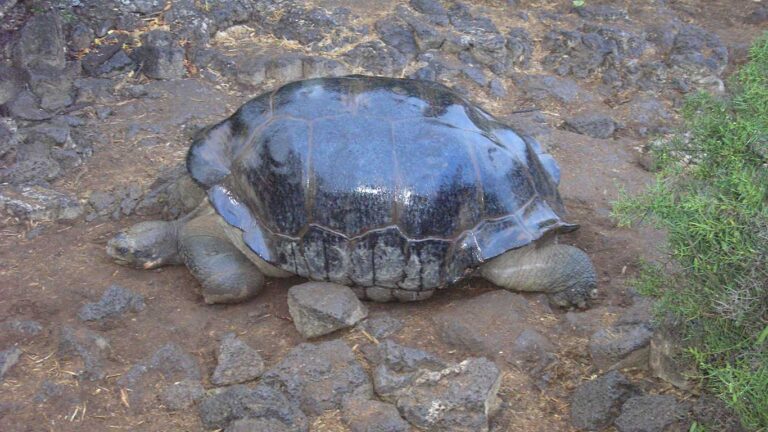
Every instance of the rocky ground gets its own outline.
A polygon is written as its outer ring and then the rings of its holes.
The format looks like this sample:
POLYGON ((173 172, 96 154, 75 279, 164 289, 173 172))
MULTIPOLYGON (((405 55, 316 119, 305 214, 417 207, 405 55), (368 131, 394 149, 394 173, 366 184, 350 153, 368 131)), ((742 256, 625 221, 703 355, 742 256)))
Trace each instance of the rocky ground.
POLYGON ((768 23, 768 9, 759 1, 589 1, 579 9, 565 1, 448 1, 230 0, 0 1, 0 397, 0 431, 136 430, 325 431, 688 430, 689 423, 722 420, 718 430, 739 430, 718 402, 698 395, 695 384, 685 380, 674 363, 674 335, 654 333, 647 301, 636 297, 626 285, 642 259, 662 259, 660 232, 618 229, 610 218, 610 204, 620 189, 637 192, 651 179, 652 162, 641 152, 650 140, 674 128, 682 98, 693 91, 723 92, 727 73, 745 59, 747 45, 768 23), (193 132, 227 116, 248 98, 296 79, 352 73, 411 77, 444 82, 516 128, 539 139, 562 165, 562 192, 572 219, 583 227, 563 240, 588 251, 600 273, 600 296, 586 312, 552 309, 544 297, 501 292, 480 279, 471 279, 422 303, 361 305, 340 290, 327 305, 338 317, 307 300, 300 279, 270 280, 260 297, 241 305, 206 306, 195 292, 196 283, 183 267, 144 272, 114 265, 105 255, 104 244, 115 232, 140 220, 177 217, 200 198, 179 192, 184 178, 180 165, 193 132))

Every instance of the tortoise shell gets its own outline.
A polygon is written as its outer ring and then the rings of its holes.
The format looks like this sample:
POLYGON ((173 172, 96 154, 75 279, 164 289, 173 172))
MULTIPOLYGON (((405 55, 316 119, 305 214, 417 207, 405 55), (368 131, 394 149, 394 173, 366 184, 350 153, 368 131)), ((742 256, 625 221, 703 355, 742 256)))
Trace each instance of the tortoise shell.
POLYGON ((557 189, 559 170, 554 160, 530 137, 522 136, 441 84, 426 81, 358 76, 297 81, 250 100, 227 119, 202 131, 189 149, 186 166, 194 179, 207 189, 210 202, 226 223, 242 231, 244 242, 262 259, 284 270, 307 278, 357 286, 380 286, 416 291, 438 289, 465 276, 472 268, 507 251, 526 245, 548 232, 575 229, 560 218, 564 210, 557 189))

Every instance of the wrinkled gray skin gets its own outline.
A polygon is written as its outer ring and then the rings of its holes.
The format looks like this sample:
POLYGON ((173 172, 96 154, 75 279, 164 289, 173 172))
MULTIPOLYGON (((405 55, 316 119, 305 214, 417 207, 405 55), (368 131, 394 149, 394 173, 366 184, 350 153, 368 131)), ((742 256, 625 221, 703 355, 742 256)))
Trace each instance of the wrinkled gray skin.
MULTIPOLYGON (((260 292, 264 283, 264 276, 287 277, 292 275, 262 260, 247 247, 241 237, 242 233, 228 224, 211 208, 206 199, 194 210, 184 217, 173 221, 152 221, 140 223, 118 234, 108 242, 107 253, 119 264, 145 269, 151 269, 167 265, 184 264, 200 283, 200 292, 206 303, 235 303, 251 298, 260 292)), ((555 243, 554 235, 525 247, 509 251, 484 264, 479 270, 480 275, 496 285, 509 290, 546 293, 552 303, 562 307, 586 307, 589 299, 595 296, 596 274, 589 258, 584 252, 574 247, 555 243)), ((353 288, 360 297, 376 301, 415 301, 431 297, 435 290, 416 292, 379 287, 353 288)))

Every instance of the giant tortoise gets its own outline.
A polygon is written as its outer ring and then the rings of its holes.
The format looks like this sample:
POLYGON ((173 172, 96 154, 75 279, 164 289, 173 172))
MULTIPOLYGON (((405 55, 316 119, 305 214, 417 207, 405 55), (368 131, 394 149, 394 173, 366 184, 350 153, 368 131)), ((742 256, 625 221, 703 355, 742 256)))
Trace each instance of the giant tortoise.
POLYGON ((117 262, 147 269, 170 264, 185 264, 200 284, 206 303, 237 302, 259 293, 265 276, 284 277, 292 275, 351 286, 360 297, 378 301, 410 301, 424 299, 476 271, 494 284, 512 290, 545 292, 557 306, 583 306, 595 292, 596 274, 587 254, 574 247, 557 243, 557 234, 578 228, 562 219, 564 208, 557 189, 560 175, 556 162, 533 138, 521 135, 443 85, 428 81, 358 76, 295 81, 249 101, 228 118, 199 132, 189 149, 186 162, 189 174, 207 192, 207 198, 193 213, 172 222, 142 222, 117 235, 108 242, 108 252, 117 262))

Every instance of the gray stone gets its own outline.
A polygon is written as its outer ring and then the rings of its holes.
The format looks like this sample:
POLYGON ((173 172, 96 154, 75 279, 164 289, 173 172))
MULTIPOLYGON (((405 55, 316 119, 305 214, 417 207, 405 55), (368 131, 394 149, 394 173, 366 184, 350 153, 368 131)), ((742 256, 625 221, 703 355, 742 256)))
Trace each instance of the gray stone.
POLYGON ((321 415, 325 410, 340 409, 343 398, 355 392, 371 394, 371 380, 360 363, 356 359, 352 350, 341 339, 317 344, 303 343, 291 350, 285 358, 262 376, 261 383, 283 391, 292 402, 297 404, 306 414, 314 416, 321 415))
POLYGON ((409 57, 414 57, 418 52, 418 48, 410 26, 401 20, 395 17, 388 17, 376 22, 374 26, 376 30, 379 34, 383 42, 409 57))
POLYGON ((298 428, 289 426, 277 419, 260 417, 256 418, 247 418, 235 420, 223 432, 296 432, 302 430, 298 428))
POLYGON ((603 307, 597 307, 582 311, 569 311, 564 315, 559 327, 564 331, 580 337, 588 337, 604 326, 604 314, 613 312, 603 307))
POLYGON ((13 186, 0 186, 0 209, 4 208, 7 213, 22 220, 43 220, 54 221, 62 218, 62 212, 64 210, 63 219, 75 219, 80 216, 82 209, 73 198, 41 186, 24 186, 28 184, 45 184, 44 182, 58 178, 62 172, 60 164, 51 158, 50 150, 45 156, 26 159, 20 159, 18 152, 16 162, 8 168, 0 168, 0 183, 9 183, 13 186))
POLYGON ((74 102, 73 93, 73 83, 80 71, 80 67, 79 63, 70 63, 67 67, 62 69, 44 65, 37 66, 28 70, 30 88, 41 100, 40 106, 44 109, 54 111, 70 105, 74 102))
POLYGON ((590 113, 574 117, 565 121, 564 128, 568 130, 595 138, 604 139, 611 138, 615 132, 617 124, 610 116, 597 113, 590 113))
POLYGON ((447 21, 447 16, 448 12, 441 3, 437 0, 410 0, 409 2, 410 6, 419 12, 427 15, 438 16, 445 16, 447 21))
POLYGON ((222 386, 242 383, 256 379, 264 372, 264 363, 262 358, 257 351, 250 347, 242 341, 238 339, 232 334, 228 334, 224 338, 219 348, 217 366, 212 376, 211 381, 214 385, 222 386))
POLYGON ((117 219, 122 216, 126 216, 132 214, 138 203, 141 198, 142 191, 139 185, 133 183, 125 187, 119 188, 114 192, 119 201, 119 205, 112 214, 113 219, 117 219))
POLYGON ((24 235, 27 240, 31 240, 43 234, 45 231, 44 227, 41 225, 39 225, 31 229, 24 235))
POLYGON ((497 30, 494 24, 488 17, 482 16, 476 16, 472 11, 468 5, 460 2, 453 2, 449 7, 448 13, 451 25, 461 32, 471 33, 476 30, 479 30, 487 32, 492 32, 497 30))
POLYGON ((39 124, 25 131, 29 142, 42 143, 47 147, 73 147, 76 145, 73 141, 71 135, 71 128, 63 119, 59 118, 52 121, 39 124))
POLYGON ((113 112, 112 108, 104 106, 100 106, 95 108, 96 114, 98 119, 101 120, 106 120, 113 112))
POLYGON ((7 12, 8 13, 17 3, 17 0, 4 0, 0 5, 0 18, 3 18, 7 12))
POLYGON ((351 327, 367 316, 368 310, 360 301, 351 289, 345 286, 324 282, 309 282, 291 287, 288 294, 288 302, 289 312, 299 333, 306 338, 310 338, 327 334, 342 328, 351 327))
POLYGON ((9 168, 0 168, 0 183, 8 182, 12 185, 23 185, 17 188, 0 186, 0 211, 4 206, 6 212, 21 220, 37 220, 42 221, 73 220, 78 218, 82 213, 82 209, 77 203, 67 196, 41 186, 24 186, 24 184, 43 184, 47 181, 58 178, 61 174, 61 165, 48 155, 44 157, 19 160, 9 168))
POLYGON ((488 79, 483 70, 477 67, 469 66, 465 66, 461 71, 462 75, 482 87, 485 87, 488 83, 488 79))
POLYGON ((542 59, 542 65, 553 70, 559 75, 563 76, 570 75, 580 78, 587 78, 602 70, 606 63, 606 58, 613 52, 612 47, 607 40, 596 33, 583 34, 579 31, 554 30, 546 33, 541 46, 550 53, 542 59))
MULTIPOLYGON (((423 21, 419 18, 413 15, 408 9, 404 8, 397 8, 397 16, 407 23, 411 27, 413 36, 420 51, 444 48, 445 42, 451 35, 446 31, 441 29, 439 30, 430 24, 423 21)), ((432 15, 428 18, 432 19, 435 17, 442 17, 447 24, 447 16, 432 15)))
POLYGON ((82 363, 82 370, 78 372, 79 376, 92 381, 103 379, 106 375, 104 368, 104 363, 110 351, 109 341, 99 334, 85 328, 80 328, 76 330, 70 327, 64 326, 61 330, 59 338, 58 352, 61 359, 71 359, 79 357, 82 363))
POLYGON ((219 69, 224 72, 228 70, 233 70, 235 74, 235 78, 238 83, 243 85, 256 87, 262 84, 266 79, 267 64, 268 60, 261 57, 249 58, 243 58, 239 56, 231 60, 231 66, 228 65, 229 61, 222 62, 219 58, 219 69))
POLYGON ((108 36, 110 31, 116 28, 114 19, 110 16, 106 17, 100 17, 96 18, 99 20, 95 25, 94 30, 96 37, 101 38, 108 36))
POLYGON ((506 88, 501 80, 495 78, 491 80, 489 88, 492 96, 499 99, 507 97, 507 92, 506 88))
POLYGON ((25 68, 44 65, 60 69, 64 68, 66 62, 65 53, 66 43, 64 38, 61 20, 56 12, 50 12, 32 16, 22 28, 17 47, 17 60, 20 67, 25 68))
POLYGON ((136 65, 124 50, 120 49, 116 53, 95 69, 94 74, 95 76, 104 77, 113 77, 134 70, 136 65))
POLYGON ((447 46, 442 47, 449 50, 456 49, 468 51, 476 61, 490 67, 497 74, 505 72, 507 57, 506 44, 506 38, 501 34, 491 20, 487 17, 474 15, 466 5, 458 2, 452 4, 449 10, 449 21, 460 34, 447 39, 447 46))
POLYGON ((667 52, 671 51, 675 37, 680 26, 678 23, 672 22, 663 22, 651 23, 645 28, 646 33, 646 40, 656 45, 659 52, 667 52))
POLYGON ((506 44, 507 50, 507 60, 510 66, 523 68, 528 66, 533 52, 533 42, 531 37, 527 30, 523 28, 512 28, 507 36, 506 44))
POLYGON ((591 357, 595 365, 602 370, 628 368, 648 368, 649 343, 653 333, 651 329, 645 324, 629 325, 615 326, 598 330, 590 337, 589 346, 591 357))
POLYGON ((83 116, 75 115, 65 115, 67 114, 59 116, 53 123, 56 124, 65 124, 71 127, 80 127, 86 125, 86 121, 83 116))
MULTIPOLYGON (((24 161, 50 158, 51 154, 51 147, 55 145, 55 137, 49 136, 43 133, 37 133, 32 129, 28 129, 24 132, 32 132, 32 136, 26 137, 24 141, 17 146, 16 150, 15 159, 17 164, 24 161)), ((40 182, 40 180, 48 180, 56 177, 53 175, 49 176, 41 172, 41 177, 30 180, 33 182, 40 182)))
POLYGON ((716 396, 705 393, 700 395, 691 407, 691 418, 707 430, 722 432, 746 432, 735 412, 721 399, 716 396))
POLYGON ((94 40, 95 35, 92 29, 86 24, 82 22, 79 22, 72 26, 69 32, 69 46, 72 51, 76 52, 84 50, 90 47, 94 40))
POLYGON ((133 98, 155 98, 160 96, 155 96, 150 94, 147 84, 129 84, 117 91, 117 95, 121 96, 133 98))
POLYGON ((185 73, 184 61, 185 57, 184 50, 177 42, 174 37, 170 32, 165 30, 156 29, 142 35, 142 45, 134 51, 134 57, 140 66, 140 69, 147 77, 155 79, 171 79, 182 78, 185 73))
POLYGON ((755 25, 760 25, 768 22, 768 7, 764 6, 759 6, 744 18, 744 22, 748 24, 755 25))
POLYGON ((144 15, 151 14, 162 11, 165 4, 165 0, 118 0, 123 9, 129 12, 137 12, 144 15))
MULTIPOLYGON (((640 57, 645 51, 647 47, 642 33, 634 33, 623 29, 617 26, 616 27, 603 25, 585 24, 581 30, 586 34, 595 34, 604 39, 611 48, 613 55, 617 55, 619 60, 636 59, 640 57)), ((609 65, 613 67, 617 67, 616 59, 609 59, 609 65)))
POLYGON ((303 76, 308 79, 310 78, 325 77, 335 77, 350 74, 347 66, 337 60, 320 57, 308 57, 303 59, 303 76))
POLYGON ((146 21, 143 21, 138 15, 134 14, 119 14, 115 20, 114 26, 116 30, 127 32, 135 32, 146 25, 146 21))
POLYGON ((536 322, 549 311, 544 305, 526 300, 523 296, 504 290, 497 290, 466 300, 462 300, 433 314, 432 318, 442 339, 451 345, 463 348, 474 353, 481 353, 492 358, 502 358, 512 361, 516 353, 511 349, 522 332, 529 327, 529 322, 536 322))
POLYGON ((574 104, 578 102, 590 102, 595 98, 584 91, 571 79, 544 75, 523 75, 515 78, 516 85, 530 98, 536 101, 547 99, 553 99, 558 102, 566 104, 574 104))
POLYGON ((103 65, 119 52, 127 39, 124 35, 119 34, 115 34, 102 39, 100 43, 86 54, 81 60, 82 67, 85 72, 92 76, 98 76, 105 72, 103 65))
POLYGON ((56 383, 47 379, 42 382, 32 400, 33 403, 38 405, 45 404, 50 411, 51 408, 65 412, 73 412, 74 407, 81 403, 80 397, 75 387, 56 383))
POLYGON ((375 392, 378 396, 386 400, 394 401, 398 393, 407 389, 411 384, 417 375, 417 371, 399 372, 393 370, 382 364, 375 367, 372 374, 373 378, 373 384, 375 392))
POLYGON ((107 288, 98 302, 92 303, 88 303, 82 306, 78 313, 78 317, 84 321, 95 321, 107 318, 115 318, 120 316, 127 311, 137 312, 141 311, 145 308, 144 297, 118 285, 112 285, 107 288))
POLYGON ((512 363, 523 370, 534 371, 538 373, 544 370, 550 364, 556 360, 556 348, 549 339, 537 331, 530 329, 524 329, 515 340, 511 350, 514 355, 511 358, 512 363))
POLYGON ((12 333, 22 338, 27 338, 36 336, 43 331, 43 327, 39 322, 32 320, 9 320, 11 321, 6 321, 0 324, 0 328, 3 332, 12 333))
POLYGON ((276 80, 280 82, 289 82, 299 80, 303 77, 303 65, 302 58, 296 55, 291 55, 289 54, 270 59, 266 64, 266 69, 265 74, 267 78, 276 80))
POLYGON ((290 431, 299 431, 304 432, 308 430, 308 424, 307 419, 303 413, 279 391, 264 385, 260 385, 252 389, 239 384, 227 388, 221 392, 207 397, 199 404, 198 411, 202 424, 208 429, 219 429, 226 428, 238 420, 252 418, 277 421, 288 427, 290 431))
POLYGON ((9 101, 13 100, 16 95, 23 89, 23 85, 22 72, 15 68, 0 63, 0 105, 2 105, 9 101))
POLYGON ((158 381, 172 383, 187 380, 200 382, 201 374, 195 359, 188 354, 180 347, 173 343, 167 343, 150 356, 136 364, 116 382, 119 387, 127 390, 129 405, 134 412, 139 412, 146 409, 150 409, 154 404, 157 396, 155 392, 158 381))
POLYGON ((397 409, 394 405, 374 400, 368 400, 360 398, 349 398, 343 402, 342 417, 351 432, 406 432, 410 431, 410 426, 400 415, 397 409))
POLYGON ((11 101, 7 103, 8 110, 12 116, 20 119, 37 121, 49 119, 53 116, 51 114, 41 109, 39 103, 33 93, 27 90, 23 90, 11 101))
POLYGON ((358 326, 360 329, 364 330, 372 336, 378 339, 382 339, 388 337, 400 330, 403 326, 403 322, 399 319, 386 314, 373 317, 371 317, 360 322, 358 326))
POLYGON ((415 372, 421 370, 430 370, 437 371, 445 368, 448 364, 431 354, 419 349, 402 346, 390 340, 386 340, 381 343, 365 350, 365 357, 375 365, 383 365, 388 369, 397 372, 415 372))
POLYGON ((501 373, 495 364, 484 358, 470 358, 439 371, 430 371, 419 374, 406 389, 398 393, 394 402, 404 418, 419 429, 430 431, 448 431, 484 432, 489 430, 489 420, 499 408, 499 401, 497 394, 501 381, 501 373))
POLYGON ((687 377, 698 375, 695 366, 690 361, 686 362, 684 354, 687 344, 679 330, 681 325, 676 326, 665 324, 655 331, 650 341, 649 365, 651 372, 654 376, 663 380, 683 390, 690 390, 694 383, 687 377))
POLYGON ((668 65, 683 76, 699 79, 713 75, 718 76, 723 72, 728 63, 728 51, 717 35, 694 25, 686 25, 675 36, 672 49, 667 60, 668 65))
POLYGON ((0 352, 0 382, 4 378, 6 373, 19 361, 22 351, 16 347, 12 347, 7 349, 0 352))
POLYGON ((575 8, 575 9, 580 17, 588 19, 594 19, 606 21, 613 21, 627 18, 627 11, 608 5, 603 5, 587 4, 583 6, 575 8))
POLYGON ((612 371, 606 374, 581 384, 572 394, 570 403, 571 421, 576 428, 586 430, 599 430, 610 425, 619 414, 622 404, 630 397, 639 392, 619 371, 612 371))
MULTIPOLYGON (((132 214, 142 202, 142 198, 146 199, 148 194, 143 196, 141 187, 134 183, 132 183, 126 186, 118 187, 111 191, 94 191, 88 199, 89 211, 85 219, 91 221, 98 218, 109 217, 116 220, 124 216, 132 214)), ((160 207, 154 213, 145 208, 143 214, 153 214, 165 209, 160 207)), ((164 201, 156 203, 159 205, 168 203, 164 201)))
POLYGON ((228 1, 220 1, 208 3, 208 10, 206 14, 214 21, 214 26, 216 30, 221 30, 228 29, 236 25, 250 22, 255 11, 259 6, 256 2, 237 0, 232 0, 228 1))
POLYGON ((71 221, 81 217, 83 209, 75 198, 40 186, 0 186, 0 210, 22 221, 71 221))
POLYGON ((18 128, 16 123, 12 118, 6 117, 0 117, 0 159, 13 149, 16 149, 22 143, 23 137, 18 128))
POLYGON ((662 102, 654 97, 640 95, 636 97, 628 104, 629 110, 627 117, 628 126, 640 137, 644 137, 650 134, 654 134, 662 132, 666 129, 666 125, 672 120, 673 116, 662 102))
POLYGON ((162 393, 161 400, 167 409, 174 411, 181 411, 189 408, 201 400, 205 395, 205 391, 202 385, 199 381, 189 379, 185 379, 180 381, 174 382, 168 385, 162 393))
POLYGON ((617 27, 600 26, 588 24, 577 30, 564 30, 550 31, 543 40, 543 48, 550 53, 541 61, 544 66, 553 70, 559 75, 563 76, 570 75, 582 79, 598 74, 602 74, 604 82, 617 86, 622 86, 621 80, 626 78, 629 84, 637 82, 640 77, 647 68, 646 63, 639 65, 638 60, 646 48, 644 37, 617 27))
POLYGON ((201 377, 197 362, 179 346, 173 343, 168 343, 160 348, 148 358, 135 365, 125 374, 121 378, 118 382, 119 385, 130 385, 140 380, 148 373, 156 372, 164 378, 169 381, 176 377, 183 379, 185 378, 199 380, 201 377))
MULTIPOLYGON (((620 416, 615 420, 615 424, 619 432, 663 432, 682 419, 685 413, 684 410, 678 403, 674 396, 668 395, 647 395, 645 396, 636 396, 626 401, 622 407, 620 416)), ((676 426, 683 427, 682 421, 676 426)), ((673 430, 682 430, 675 427, 673 430)))
POLYGON ((499 401, 496 396, 501 378, 498 368, 491 362, 483 358, 470 358, 458 364, 449 364, 424 351, 399 345, 387 339, 377 346, 364 348, 364 354, 376 366, 373 373, 375 393, 388 402, 396 404, 402 416, 412 424, 420 429, 435 431, 451 430, 462 431, 481 431, 488 430, 488 419, 497 410, 499 401))
POLYGON ((97 102, 101 103, 110 101, 114 99, 113 92, 116 83, 112 80, 105 78, 82 78, 75 80, 74 85, 76 92, 76 103, 82 103, 97 102))
POLYGON ((270 26, 275 37, 296 41, 305 46, 314 46, 321 42, 337 28, 343 25, 347 20, 347 16, 342 10, 338 10, 331 12, 319 7, 304 8, 302 6, 290 4, 282 7, 280 17, 277 22, 270 26))
MULTIPOLYGON (((195 0, 177 0, 170 3, 170 8, 164 12, 164 20, 170 27, 170 31, 179 39, 186 39, 194 42, 193 45, 203 45, 208 42, 210 37, 216 29, 216 27, 213 17, 206 13, 204 9, 199 7, 199 3, 195 0)), ((211 3, 207 3, 213 6, 221 2, 211 3)))
POLYGON ((354 67, 360 68, 377 75, 392 76, 399 74, 407 63, 407 59, 402 53, 378 40, 364 42, 357 45, 343 55, 344 60, 354 67))
POLYGON ((624 311, 614 324, 615 325, 644 324, 652 328, 652 320, 653 318, 652 311, 654 304, 653 299, 638 296, 634 301, 631 307, 624 311))

